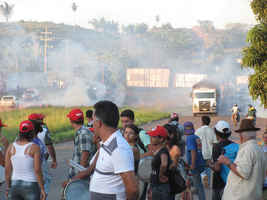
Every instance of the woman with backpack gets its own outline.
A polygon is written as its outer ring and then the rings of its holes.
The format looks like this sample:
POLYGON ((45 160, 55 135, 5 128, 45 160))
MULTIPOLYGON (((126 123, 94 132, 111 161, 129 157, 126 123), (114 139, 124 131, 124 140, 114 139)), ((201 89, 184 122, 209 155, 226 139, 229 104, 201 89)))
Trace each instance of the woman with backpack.
POLYGON ((214 162, 210 164, 210 168, 214 171, 212 183, 212 200, 221 200, 226 183, 228 174, 229 174, 230 170, 227 166, 223 164, 219 164, 218 159, 220 155, 223 155, 229 158, 233 162, 235 159, 237 155, 239 147, 239 145, 228 139, 231 135, 231 129, 229 123, 225 121, 218 121, 214 128, 215 133, 218 141, 213 147, 212 158, 214 162))
POLYGON ((151 137, 151 143, 154 147, 154 155, 151 166, 152 170, 150 182, 151 182, 152 198, 154 200, 166 200, 171 199, 170 189, 169 174, 170 173, 169 169, 172 161, 168 150, 166 146, 166 140, 168 136, 168 132, 165 128, 161 126, 157 126, 156 128, 149 132, 148 131, 148 135, 151 137))

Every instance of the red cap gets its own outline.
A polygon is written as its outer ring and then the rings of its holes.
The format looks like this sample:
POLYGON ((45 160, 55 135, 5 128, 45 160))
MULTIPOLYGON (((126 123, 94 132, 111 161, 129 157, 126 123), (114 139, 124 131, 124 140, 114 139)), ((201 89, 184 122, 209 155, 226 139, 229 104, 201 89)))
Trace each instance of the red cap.
POLYGON ((40 113, 39 115, 39 119, 42 120, 45 118, 45 115, 40 113))
POLYGON ((94 133, 94 128, 89 128, 90 131, 94 133))
POLYGON ((20 123, 20 127, 19 128, 20 132, 25 133, 29 132, 34 130, 34 126, 32 122, 28 120, 24 121, 20 123))
POLYGON ((0 121, 0 127, 7 127, 7 125, 3 124, 2 123, 1 118, 0 121))
POLYGON ((160 136, 166 138, 167 138, 168 134, 167 130, 163 127, 162 126, 158 126, 155 128, 151 130, 153 131, 149 131, 147 134, 151 136, 160 136))
POLYGON ((84 117, 83 112, 79 109, 75 109, 71 110, 69 114, 66 116, 72 121, 79 121, 84 119, 84 117))
POLYGON ((33 113, 28 116, 28 120, 40 120, 40 115, 36 113, 33 113))

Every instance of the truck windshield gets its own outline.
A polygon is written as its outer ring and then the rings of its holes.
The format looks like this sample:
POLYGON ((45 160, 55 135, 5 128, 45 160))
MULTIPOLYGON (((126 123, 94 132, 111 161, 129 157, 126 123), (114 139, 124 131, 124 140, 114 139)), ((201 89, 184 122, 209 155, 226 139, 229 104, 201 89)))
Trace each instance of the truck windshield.
POLYGON ((207 93, 195 93, 195 97, 198 98, 215 98, 215 93, 209 93, 211 92, 207 93))

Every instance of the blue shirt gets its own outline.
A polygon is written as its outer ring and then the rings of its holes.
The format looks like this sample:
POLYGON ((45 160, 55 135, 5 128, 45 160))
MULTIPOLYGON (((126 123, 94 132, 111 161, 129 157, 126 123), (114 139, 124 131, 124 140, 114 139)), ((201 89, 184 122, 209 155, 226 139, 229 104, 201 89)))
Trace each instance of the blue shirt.
POLYGON ((36 137, 33 139, 33 143, 39 146, 40 147, 41 155, 41 160, 42 162, 45 158, 46 148, 45 144, 43 144, 43 142, 38 138, 36 137))
POLYGON ((187 148, 186 153, 186 158, 189 165, 193 164, 192 163, 191 152, 191 150, 195 150, 197 152, 196 159, 196 163, 195 161, 196 166, 194 167, 198 168, 203 167, 205 166, 205 162, 202 155, 201 148, 201 141, 199 137, 193 134, 191 135, 187 135, 186 138, 186 144, 187 148))

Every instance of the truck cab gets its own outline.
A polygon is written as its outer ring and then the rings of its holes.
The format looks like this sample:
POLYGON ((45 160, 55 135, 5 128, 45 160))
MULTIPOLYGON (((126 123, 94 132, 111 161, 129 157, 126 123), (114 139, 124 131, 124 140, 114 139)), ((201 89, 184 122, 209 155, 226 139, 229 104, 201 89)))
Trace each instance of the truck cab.
POLYGON ((193 105, 193 115, 195 116, 198 114, 215 114, 217 113, 216 104, 216 88, 196 88, 198 89, 193 89, 192 95, 193 105))

